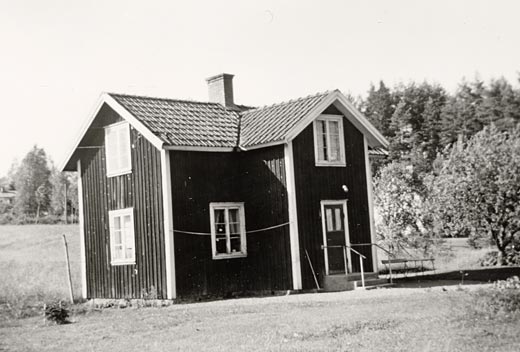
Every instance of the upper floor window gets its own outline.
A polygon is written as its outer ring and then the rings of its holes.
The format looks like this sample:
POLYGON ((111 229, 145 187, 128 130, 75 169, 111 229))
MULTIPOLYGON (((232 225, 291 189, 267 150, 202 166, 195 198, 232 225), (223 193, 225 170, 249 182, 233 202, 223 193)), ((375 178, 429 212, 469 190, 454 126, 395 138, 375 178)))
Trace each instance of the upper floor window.
POLYGON ((316 166, 345 166, 345 152, 343 128, 343 120, 342 116, 334 115, 322 115, 314 121, 314 141, 316 166))
POLYGON ((130 128, 128 123, 118 123, 105 127, 105 144, 106 156, 107 176, 115 176, 131 172, 132 167, 131 164, 130 128))
POLYGON ((135 264, 135 245, 134 226, 133 207, 119 210, 109 211, 110 240, 111 250, 111 264, 114 265, 135 264))
POLYGON ((246 243, 244 203, 210 203, 210 209, 211 231, 212 243, 213 259, 220 259, 236 257, 243 257, 247 255, 246 243))

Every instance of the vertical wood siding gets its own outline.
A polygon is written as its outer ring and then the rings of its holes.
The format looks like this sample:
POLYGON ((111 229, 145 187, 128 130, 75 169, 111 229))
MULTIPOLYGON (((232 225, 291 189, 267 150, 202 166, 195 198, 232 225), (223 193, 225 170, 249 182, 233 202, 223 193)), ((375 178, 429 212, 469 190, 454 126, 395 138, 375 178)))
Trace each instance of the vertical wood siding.
MULTIPOLYGON (((288 221, 287 196, 285 181, 284 154, 282 145, 250 152, 218 153, 210 153, 171 151, 172 190, 174 225, 175 230, 210 233, 209 202, 245 202, 246 231, 277 225, 288 221)), ((197 235, 175 232, 175 252, 177 287, 177 294, 181 296, 215 294, 225 294, 229 292, 255 290, 284 290, 291 287, 289 228, 285 227, 247 235, 247 257, 227 259, 212 260, 211 237, 207 235, 197 235)))
MULTIPOLYGON (((313 125, 309 125, 293 142, 294 163, 297 207, 298 218, 303 288, 314 288, 314 283, 312 274, 305 255, 306 248, 321 281, 325 272, 324 254, 321 248, 323 241, 320 208, 320 200, 334 200, 347 199, 350 238, 353 248, 367 256, 364 265, 366 271, 372 271, 371 251, 369 246, 355 246, 356 243, 371 243, 365 171, 363 136, 347 119, 343 117, 343 126, 345 143, 346 167, 315 167, 313 125), (346 185, 350 191, 346 194, 343 192, 342 185, 346 185)), ((354 271, 360 271, 358 256, 352 254, 352 266, 354 271)), ((342 115, 335 107, 331 106, 323 113, 342 115)))
POLYGON ((166 298, 162 196, 160 152, 140 134, 131 127, 132 163, 132 173, 124 175, 107 178, 104 142, 104 126, 122 120, 117 114, 106 105, 100 111, 88 133, 82 141, 81 145, 98 145, 98 149, 86 149, 81 158, 84 207, 87 284, 87 297, 92 298, 141 298, 143 294, 157 293, 157 298, 166 298), (134 207, 135 252, 136 258, 136 265, 127 265, 111 266, 110 261, 110 243, 108 211, 126 208, 134 207))

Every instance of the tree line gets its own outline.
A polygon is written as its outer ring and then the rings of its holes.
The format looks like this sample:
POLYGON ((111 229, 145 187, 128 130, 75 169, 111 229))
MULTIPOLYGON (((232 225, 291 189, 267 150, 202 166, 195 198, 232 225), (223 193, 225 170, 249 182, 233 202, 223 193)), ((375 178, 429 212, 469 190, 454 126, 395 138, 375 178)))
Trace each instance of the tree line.
POLYGON ((378 87, 372 86, 366 99, 357 99, 356 105, 390 142, 388 158, 373 162, 373 173, 375 177, 375 200, 378 216, 377 232, 380 240, 395 251, 405 248, 413 248, 426 252, 434 250, 436 245, 444 236, 468 236, 475 248, 491 241, 498 249, 496 263, 520 263, 520 126, 520 90, 502 77, 486 83, 478 79, 461 82, 454 94, 450 94, 442 87, 428 82, 404 84, 391 88, 380 82, 378 87))
POLYGON ((43 149, 35 145, 19 163, 14 161, 6 176, 0 178, 0 187, 5 191, 15 194, 13 203, 7 202, 0 204, 0 223, 24 224, 31 223, 58 223, 77 222, 78 213, 77 174, 59 171, 43 149))

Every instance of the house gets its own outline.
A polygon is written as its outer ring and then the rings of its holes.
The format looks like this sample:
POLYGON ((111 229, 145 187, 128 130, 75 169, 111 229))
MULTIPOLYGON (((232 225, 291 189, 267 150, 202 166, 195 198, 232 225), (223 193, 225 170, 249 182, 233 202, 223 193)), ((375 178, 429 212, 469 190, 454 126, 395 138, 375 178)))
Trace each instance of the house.
POLYGON ((217 295, 239 291, 296 290, 313 288, 332 274, 361 271, 357 252, 364 254, 364 271, 376 272, 376 262, 369 152, 379 153, 387 147, 387 141, 347 99, 342 93, 336 90, 259 108, 234 104, 231 74, 221 74, 208 79, 209 103, 116 94, 103 94, 63 166, 63 171, 78 171, 79 179, 82 285, 84 298, 137 298, 154 296, 167 299, 197 295, 217 295))
POLYGON ((12 191, 8 190, 4 187, 0 187, 0 204, 11 205, 13 206, 16 195, 16 191, 12 191))

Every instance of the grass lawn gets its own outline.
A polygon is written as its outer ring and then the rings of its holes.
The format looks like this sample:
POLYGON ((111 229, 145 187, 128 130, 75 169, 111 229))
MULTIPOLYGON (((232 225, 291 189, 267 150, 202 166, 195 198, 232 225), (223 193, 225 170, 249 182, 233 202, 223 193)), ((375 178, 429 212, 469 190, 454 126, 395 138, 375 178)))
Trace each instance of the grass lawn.
POLYGON ((13 320, 5 323, 0 329, 0 350, 19 351, 167 351, 388 351, 520 351, 520 343, 518 335, 519 318, 482 317, 468 309, 472 302, 470 291, 479 286, 469 286, 463 290, 452 286, 447 288, 411 289, 402 288, 257 298, 251 298, 178 305, 162 308, 146 308, 106 309, 73 316, 71 325, 46 325, 40 317, 13 320))
POLYGON ((79 231, 78 225, 31 225, 17 226, 5 225, 0 227, 0 317, 7 309, 11 313, 22 316, 31 313, 27 310, 28 306, 40 306, 45 301, 57 299, 67 300, 68 294, 68 281, 66 267, 65 254, 62 235, 66 235, 69 248, 73 286, 74 292, 80 294, 79 231))
POLYGON ((63 245, 61 235, 65 233, 69 242, 75 291, 79 293, 79 238, 77 226, 42 226, 0 226, 0 351, 162 351, 166 350, 191 351, 475 351, 520 351, 519 314, 484 314, 475 308, 475 292, 491 286, 476 282, 487 281, 487 273, 473 272, 466 278, 476 284, 458 288, 459 272, 419 282, 402 281, 399 288, 335 293, 306 294, 274 297, 247 298, 177 305, 160 308, 95 309, 82 306, 83 312, 72 315, 71 324, 59 325, 44 323, 41 313, 41 305, 50 300, 67 298, 67 282, 63 245))

